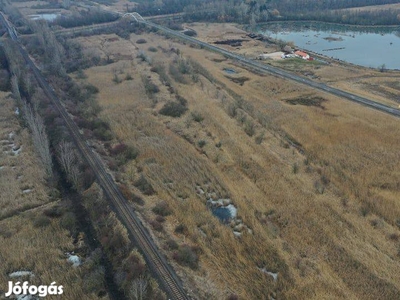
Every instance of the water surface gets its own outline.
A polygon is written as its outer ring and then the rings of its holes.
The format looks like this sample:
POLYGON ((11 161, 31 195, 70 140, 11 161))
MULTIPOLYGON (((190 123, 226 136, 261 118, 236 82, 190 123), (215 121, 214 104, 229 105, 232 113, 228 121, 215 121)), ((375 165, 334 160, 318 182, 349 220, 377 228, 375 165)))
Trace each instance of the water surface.
POLYGON ((400 27, 363 27, 323 23, 297 22, 279 22, 260 26, 257 31, 271 38, 294 42, 297 47, 315 52, 330 57, 367 67, 380 68, 383 64, 388 69, 400 69, 400 27))

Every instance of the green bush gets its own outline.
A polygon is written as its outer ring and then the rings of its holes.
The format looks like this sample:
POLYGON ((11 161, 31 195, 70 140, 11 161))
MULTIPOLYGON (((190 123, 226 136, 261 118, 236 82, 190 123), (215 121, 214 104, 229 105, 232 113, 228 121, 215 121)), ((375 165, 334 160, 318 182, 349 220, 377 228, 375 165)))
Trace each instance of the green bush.
POLYGON ((159 112, 160 114, 172 117, 179 117, 187 111, 187 108, 183 105, 180 103, 169 101, 161 108, 159 112))
POLYGON ((142 39, 137 40, 136 43, 139 44, 144 44, 148 42, 146 40, 142 38, 142 39))

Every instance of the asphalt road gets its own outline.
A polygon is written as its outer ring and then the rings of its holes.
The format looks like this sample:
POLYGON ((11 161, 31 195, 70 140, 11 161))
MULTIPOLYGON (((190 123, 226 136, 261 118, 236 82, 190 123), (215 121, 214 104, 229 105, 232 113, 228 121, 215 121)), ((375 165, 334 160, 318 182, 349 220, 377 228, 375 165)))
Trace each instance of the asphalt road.
POLYGON ((278 76, 278 77, 290 80, 331 94, 363 105, 382 112, 398 117, 400 117, 400 110, 383 104, 330 86, 323 83, 317 82, 297 75, 273 66, 267 65, 262 63, 228 51, 207 43, 198 40, 181 33, 159 25, 144 19, 142 19, 137 21, 148 26, 155 28, 168 34, 179 38, 201 47, 221 54, 228 58, 230 58, 249 68, 261 73, 278 76))

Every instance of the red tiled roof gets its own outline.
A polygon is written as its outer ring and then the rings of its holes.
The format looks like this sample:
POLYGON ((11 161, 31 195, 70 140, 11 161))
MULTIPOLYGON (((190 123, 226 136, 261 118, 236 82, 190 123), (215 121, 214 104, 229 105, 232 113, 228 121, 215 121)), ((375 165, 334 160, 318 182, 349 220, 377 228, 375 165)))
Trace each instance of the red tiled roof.
POLYGON ((300 56, 305 57, 309 54, 306 53, 301 51, 296 51, 295 54, 300 56))

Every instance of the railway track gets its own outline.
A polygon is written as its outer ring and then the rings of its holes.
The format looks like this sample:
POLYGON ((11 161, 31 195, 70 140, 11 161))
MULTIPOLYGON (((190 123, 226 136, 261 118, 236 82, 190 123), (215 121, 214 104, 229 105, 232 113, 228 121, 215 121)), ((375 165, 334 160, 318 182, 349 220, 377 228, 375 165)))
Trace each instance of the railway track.
POLYGON ((150 235, 116 185, 110 174, 108 174, 104 165, 100 159, 89 147, 84 139, 81 135, 77 126, 62 105, 59 99, 53 90, 46 81, 40 71, 32 61, 26 51, 18 42, 18 38, 13 28, 7 21, 4 16, 0 14, 0 20, 8 30, 10 38, 16 42, 23 57, 26 63, 31 69, 36 79, 45 93, 54 104, 64 121, 74 141, 84 160, 89 164, 96 176, 98 182, 111 202, 112 207, 122 222, 126 227, 132 240, 142 252, 149 267, 170 299, 182 300, 191 299, 185 291, 178 277, 172 268, 167 262, 165 257, 161 254, 150 235))

